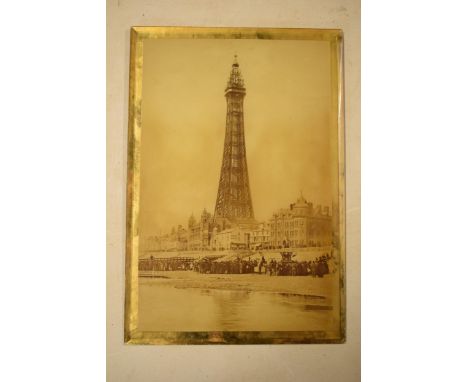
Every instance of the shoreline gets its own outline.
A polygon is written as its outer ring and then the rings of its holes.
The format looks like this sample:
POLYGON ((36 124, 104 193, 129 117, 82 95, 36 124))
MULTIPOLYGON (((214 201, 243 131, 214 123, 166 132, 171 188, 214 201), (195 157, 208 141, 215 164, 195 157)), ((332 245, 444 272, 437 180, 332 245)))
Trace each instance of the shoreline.
POLYGON ((292 296, 317 299, 318 300, 333 300, 339 290, 339 282, 338 273, 326 275, 322 278, 315 278, 311 276, 271 276, 263 274, 202 274, 191 271, 154 271, 154 277, 139 277, 139 285, 158 285, 176 288, 177 289, 207 289, 227 291, 261 292, 266 293, 273 293, 285 296, 292 296))

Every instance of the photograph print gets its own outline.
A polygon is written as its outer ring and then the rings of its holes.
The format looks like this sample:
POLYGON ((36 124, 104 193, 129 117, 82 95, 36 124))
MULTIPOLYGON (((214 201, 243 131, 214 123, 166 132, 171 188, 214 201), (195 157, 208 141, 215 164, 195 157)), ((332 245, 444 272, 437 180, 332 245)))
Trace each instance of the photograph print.
POLYGON ((128 153, 125 342, 137 344, 175 344, 340 343, 345 340, 344 145, 342 98, 342 32, 337 30, 299 29, 135 27, 131 33, 130 89, 128 153))

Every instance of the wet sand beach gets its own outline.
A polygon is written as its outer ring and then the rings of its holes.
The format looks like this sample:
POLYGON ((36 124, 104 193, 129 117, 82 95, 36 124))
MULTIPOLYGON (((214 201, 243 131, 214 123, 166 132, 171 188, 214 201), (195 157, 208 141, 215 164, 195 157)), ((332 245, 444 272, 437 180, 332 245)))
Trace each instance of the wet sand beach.
POLYGON ((323 330, 333 332, 339 329, 339 300, 337 295, 339 278, 337 274, 327 275, 321 279, 310 276, 271 276, 263 274, 202 274, 191 271, 154 272, 154 277, 139 277, 139 330, 146 331, 283 331, 323 330))

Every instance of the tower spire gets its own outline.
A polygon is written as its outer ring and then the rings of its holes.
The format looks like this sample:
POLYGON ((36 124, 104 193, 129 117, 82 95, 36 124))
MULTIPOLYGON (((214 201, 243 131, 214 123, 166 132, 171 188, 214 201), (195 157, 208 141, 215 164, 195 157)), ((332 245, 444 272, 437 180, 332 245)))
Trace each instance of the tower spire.
POLYGON ((250 190, 246 155, 244 129, 243 101, 246 94, 244 83, 237 59, 237 55, 235 55, 230 74, 225 91, 227 106, 226 122, 224 146, 222 165, 214 216, 216 223, 224 226, 227 224, 243 221, 254 221, 254 215, 250 190))
POLYGON ((243 89, 245 92, 244 83, 237 58, 237 54, 235 54, 229 79, 226 88, 226 93, 230 88, 239 89, 243 89))

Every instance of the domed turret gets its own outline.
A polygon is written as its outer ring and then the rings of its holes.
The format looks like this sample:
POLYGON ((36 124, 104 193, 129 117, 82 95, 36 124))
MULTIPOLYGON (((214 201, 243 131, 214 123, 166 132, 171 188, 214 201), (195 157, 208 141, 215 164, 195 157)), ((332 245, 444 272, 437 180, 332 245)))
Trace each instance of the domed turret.
POLYGON ((292 206, 292 210, 296 216, 304 216, 306 215, 309 208, 309 204, 308 204, 306 199, 302 196, 302 191, 300 196, 297 200, 292 206))

